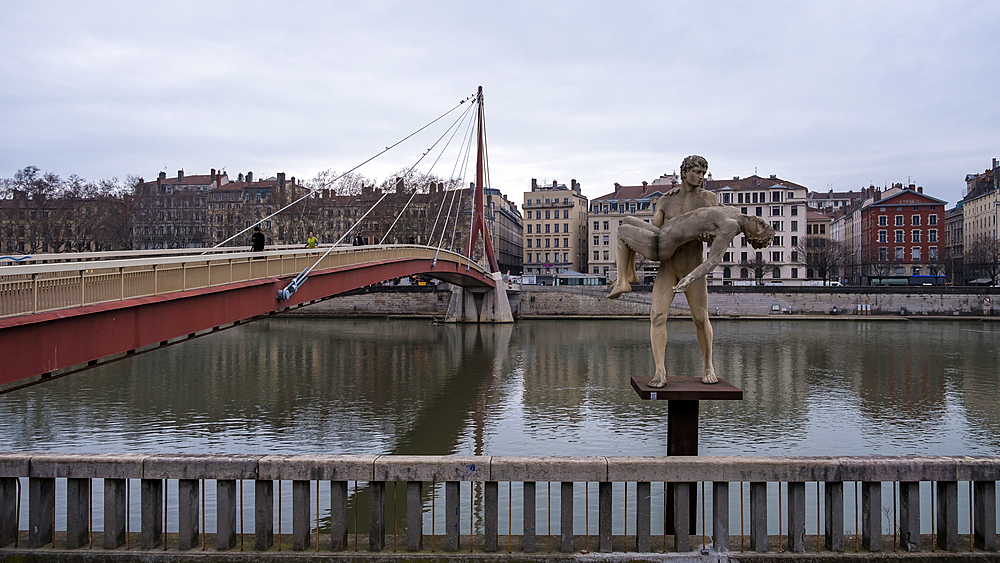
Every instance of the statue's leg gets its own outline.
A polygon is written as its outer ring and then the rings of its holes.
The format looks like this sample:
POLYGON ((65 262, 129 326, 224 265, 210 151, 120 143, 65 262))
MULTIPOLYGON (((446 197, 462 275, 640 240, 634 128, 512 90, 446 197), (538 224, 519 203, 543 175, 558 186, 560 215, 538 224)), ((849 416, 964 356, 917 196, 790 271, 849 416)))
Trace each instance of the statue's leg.
POLYGON ((607 298, 612 299, 631 291, 631 284, 638 281, 634 266, 636 251, 648 257, 656 253, 655 243, 656 237, 655 232, 631 223, 626 223, 619 227, 617 244, 616 265, 618 276, 607 298))
MULTIPOLYGON (((625 280, 630 283, 639 283, 639 278, 635 269, 636 252, 629 248, 629 254, 626 262, 627 264, 627 275, 625 276, 625 280)), ((629 225, 650 231, 655 232, 655 228, 648 223, 633 216, 626 216, 623 221, 623 225, 629 225)))
POLYGON ((670 304, 674 296, 673 288, 678 278, 671 272, 669 268, 665 268, 661 265, 654 283, 652 294, 650 336, 655 368, 654 376, 648 386, 653 387, 661 387, 665 385, 667 375, 665 369, 665 348, 668 340, 666 325, 670 304))
POLYGON ((620 296, 621 294, 631 292, 631 287, 629 277, 629 264, 632 264, 632 270, 634 270, 634 259, 635 253, 619 238, 617 242, 616 259, 617 278, 607 298, 614 299, 620 296))
POLYGON ((705 277, 700 277, 692 282, 685 292, 696 329, 697 336, 703 356, 703 371, 702 382, 709 384, 718 382, 714 369, 712 356, 713 338, 713 330, 709 318, 707 304, 707 282, 705 277))

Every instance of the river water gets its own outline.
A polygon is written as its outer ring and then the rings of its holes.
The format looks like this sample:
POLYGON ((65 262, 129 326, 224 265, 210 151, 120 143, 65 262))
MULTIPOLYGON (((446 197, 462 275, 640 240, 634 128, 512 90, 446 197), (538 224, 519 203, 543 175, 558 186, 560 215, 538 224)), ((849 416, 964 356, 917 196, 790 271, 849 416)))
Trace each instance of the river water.
MULTIPOLYGON (((81 452, 338 454, 659 455, 665 452, 666 402, 640 401, 628 383, 631 375, 652 375, 647 320, 582 320, 524 321, 507 326, 437 325, 421 320, 272 319, 256 322, 0 396, 0 450, 81 452)), ((744 391, 744 401, 705 401, 701 403, 700 455, 731 455, 1000 454, 1000 324, 974 321, 740 320, 721 319, 715 322, 715 364, 718 375, 744 391)), ((701 354, 690 321, 668 322, 667 368, 670 375, 697 376, 701 354)))

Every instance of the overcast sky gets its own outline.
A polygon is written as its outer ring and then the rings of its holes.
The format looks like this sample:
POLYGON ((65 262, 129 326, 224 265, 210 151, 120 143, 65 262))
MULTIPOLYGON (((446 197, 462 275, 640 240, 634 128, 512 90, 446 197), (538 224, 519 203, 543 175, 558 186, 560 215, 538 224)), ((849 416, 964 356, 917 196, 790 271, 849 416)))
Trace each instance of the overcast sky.
MULTIPOLYGON (((0 0, 0 178, 31 164, 65 177, 73 173, 92 180, 132 174, 152 178, 160 171, 204 174, 214 167, 235 174, 252 170, 258 179, 280 172, 306 179, 323 170, 346 171, 445 112, 480 86, 484 87, 492 185, 520 204, 531 179, 581 182, 588 198, 612 192, 614 181, 631 186, 674 171, 687 153, 705 155, 715 178, 773 174, 816 190, 843 191, 909 180, 952 205, 962 196, 965 174, 982 172, 1000 152, 1000 2, 817 2, 293 2, 59 2, 0 0)), ((378 179, 416 161, 433 140, 415 140, 358 171, 378 179)), ((455 158, 444 157, 435 172, 449 176, 455 158)))

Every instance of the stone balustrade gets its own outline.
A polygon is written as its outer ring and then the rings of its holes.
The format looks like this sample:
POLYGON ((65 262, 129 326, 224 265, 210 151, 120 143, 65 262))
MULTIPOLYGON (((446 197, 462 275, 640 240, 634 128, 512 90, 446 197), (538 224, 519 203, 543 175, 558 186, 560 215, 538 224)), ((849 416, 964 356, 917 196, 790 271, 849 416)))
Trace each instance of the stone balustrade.
POLYGON ((391 542, 393 552, 512 552, 512 529, 500 530, 500 509, 510 510, 511 499, 500 497, 501 483, 510 497, 515 482, 521 490, 517 552, 660 551, 658 537, 666 551, 691 552, 705 548, 716 553, 743 550, 748 557, 780 548, 791 552, 824 551, 831 557, 856 551, 922 553, 935 550, 997 556, 996 483, 1000 478, 1000 457, 925 456, 879 457, 572 457, 444 456, 184 455, 17 453, 0 453, 0 553, 55 549, 70 560, 74 549, 153 550, 182 555, 189 550, 236 551, 357 551, 357 505, 367 503, 367 552, 386 552, 391 542), (537 536, 536 498, 544 490, 559 489, 559 506, 544 511, 559 518, 559 535, 537 536), (664 533, 651 531, 651 483, 692 484, 673 487, 670 503, 664 502, 664 533), (581 530, 573 526, 583 507, 573 505, 581 486, 597 493, 597 522, 581 530), (281 484, 291 481, 291 530, 283 530, 274 513, 276 493, 280 512, 281 484), (92 519, 94 478, 103 485, 103 533, 95 546, 92 519), (214 540, 206 539, 204 503, 206 479, 215 481, 214 540), (632 514, 634 535, 612 537, 612 521, 616 502, 632 509, 617 512, 618 519, 632 514), (329 532, 319 539, 319 482, 329 486, 329 532), (243 489, 247 481, 254 483, 253 533, 244 533, 243 489), (128 530, 128 508, 138 481, 142 523, 139 530, 128 530), (65 480, 65 529, 56 530, 56 480, 65 480), (444 529, 426 530, 423 515, 431 502, 444 513, 444 529), (480 502, 466 512, 460 508, 464 481, 479 487, 480 502), (816 497, 816 528, 806 530, 807 484, 816 497), (921 502, 931 503, 931 541, 921 532, 921 502), (859 520, 860 538, 845 542, 845 514, 859 520), (739 490, 741 530, 730 530, 730 505, 739 490), (691 522, 690 503, 701 502, 703 522, 691 522), (844 489, 859 490, 854 509, 845 505, 844 489), (169 527, 177 534, 165 534, 168 502, 177 512, 169 527), (768 513, 779 513, 777 538, 768 527, 768 513), (396 529, 396 507, 405 505, 404 530, 396 529), (883 507, 883 487, 892 487, 892 507, 883 507), (444 487, 443 508, 427 485, 444 487), (972 530, 967 542, 960 542, 959 522, 972 530), (779 502, 768 496, 768 485, 778 484, 779 502), (744 483, 749 488, 748 507, 743 512, 744 483), (930 495, 921 495, 921 482, 930 482, 930 495), (402 486, 404 500, 387 496, 402 486), (367 499, 361 499, 358 483, 366 483, 367 499), (479 520, 475 538, 468 517, 479 520), (712 493, 708 509, 704 507, 706 488, 712 493), (882 521, 893 514, 887 535, 882 521), (744 515, 748 516, 748 534, 743 528, 744 515), (27 523, 20 517, 27 503, 27 523))

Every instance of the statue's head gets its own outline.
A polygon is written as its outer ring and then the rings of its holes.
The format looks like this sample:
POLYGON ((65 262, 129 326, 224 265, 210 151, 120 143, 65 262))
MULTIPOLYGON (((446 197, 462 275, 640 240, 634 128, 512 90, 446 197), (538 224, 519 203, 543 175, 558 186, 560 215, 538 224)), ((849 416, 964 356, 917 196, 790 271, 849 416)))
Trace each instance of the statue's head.
POLYGON ((683 178, 689 170, 698 166, 708 169, 708 162, 704 157, 697 155, 690 155, 683 159, 680 169, 680 176, 683 178))
POLYGON ((771 225, 759 217, 755 216, 748 216, 748 220, 744 228, 744 232, 749 243, 756 249, 764 248, 772 243, 774 235, 774 230, 771 225))

